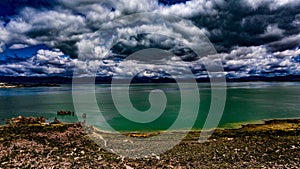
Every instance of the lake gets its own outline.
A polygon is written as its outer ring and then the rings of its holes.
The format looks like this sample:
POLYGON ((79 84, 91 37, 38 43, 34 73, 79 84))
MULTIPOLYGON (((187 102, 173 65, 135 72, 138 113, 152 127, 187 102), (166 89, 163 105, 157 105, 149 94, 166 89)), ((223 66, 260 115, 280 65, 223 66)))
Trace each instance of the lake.
MULTIPOLYGON (((75 100, 80 109, 75 109, 78 116, 58 116, 58 119, 64 122, 70 123, 82 120, 81 113, 87 113, 87 123, 93 125, 102 130, 111 130, 111 128, 118 131, 148 131, 167 130, 174 122, 179 114, 182 102, 180 95, 181 91, 176 84, 132 84, 130 87, 130 98, 133 107, 139 111, 145 111, 151 107, 148 99, 150 91, 158 89, 164 91, 167 102, 164 110, 160 116, 147 123, 139 123, 129 120, 120 114, 115 105, 111 93, 111 86, 107 84, 97 84, 95 87, 95 99, 97 103, 96 107, 92 104, 93 100, 85 95, 85 88, 89 90, 89 84, 82 88, 82 98, 79 102, 75 100), (103 120, 105 120, 111 127, 107 127, 103 120)), ((218 126, 220 128, 232 128, 237 127, 241 124, 252 123, 257 123, 263 120, 289 118, 300 118, 300 82, 244 82, 242 83, 227 83, 227 95, 225 108, 218 126)), ((51 121, 56 117, 57 110, 66 110, 75 111, 72 95, 72 85, 62 85, 59 87, 46 87, 24 88, 0 89, 0 124, 4 124, 6 118, 16 117, 17 115, 40 117, 41 115, 51 121)), ((201 129, 205 121, 210 108, 211 98, 211 89, 209 83, 199 83, 198 88, 200 96, 200 103, 191 99, 182 115, 183 121, 173 129, 182 130, 188 129, 192 122, 193 129, 201 129), (200 107, 197 112, 193 111, 196 105, 200 107), (199 114, 196 118, 192 114, 199 114)), ((120 84, 112 86, 120 93, 115 96, 121 99, 118 103, 122 110, 130 109, 130 105, 122 101, 123 97, 126 98, 122 93, 125 89, 125 85, 120 84)), ((184 90, 194 90, 189 88, 189 84, 185 84, 184 90)))

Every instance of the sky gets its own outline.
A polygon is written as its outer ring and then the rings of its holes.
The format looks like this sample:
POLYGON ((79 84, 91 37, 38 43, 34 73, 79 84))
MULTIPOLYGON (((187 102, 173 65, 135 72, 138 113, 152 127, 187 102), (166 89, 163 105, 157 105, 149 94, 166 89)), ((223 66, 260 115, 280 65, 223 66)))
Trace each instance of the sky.
MULTIPOLYGON (((76 68, 76 76, 98 76, 109 77, 117 74, 123 77, 129 77, 135 74, 153 78, 166 76, 173 74, 183 78, 187 76, 184 69, 188 66, 196 78, 208 76, 203 62, 221 62, 224 70, 223 74, 228 77, 235 78, 254 76, 273 76, 300 75, 300 0, 294 0, 157 0, 48 0, 0 0, 0 76, 72 76, 76 68), (137 51, 156 47, 171 53, 161 55, 159 66, 154 62, 126 59, 137 51), (210 52, 202 52, 200 56, 194 51, 203 48, 202 41, 212 43, 214 50, 210 52), (171 57, 172 53, 178 57, 171 57), (143 67, 144 71, 139 72, 143 67)), ((151 59, 156 55, 151 53, 146 56, 151 59)))

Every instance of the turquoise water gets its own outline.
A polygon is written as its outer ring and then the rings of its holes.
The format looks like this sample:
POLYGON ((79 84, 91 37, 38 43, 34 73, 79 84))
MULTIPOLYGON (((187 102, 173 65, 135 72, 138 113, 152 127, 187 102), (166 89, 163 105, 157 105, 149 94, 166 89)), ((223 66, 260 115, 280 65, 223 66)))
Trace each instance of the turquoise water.
MULTIPOLYGON (((259 120, 286 118, 300 118, 300 82, 278 82, 274 83, 260 82, 248 82, 246 83, 228 83, 226 105, 219 126, 229 128, 241 123, 247 123, 261 121, 259 120)), ((80 105, 87 115, 88 124, 92 124, 103 130, 109 130, 100 117, 98 106, 104 118, 112 128, 116 130, 129 131, 152 130, 165 130, 169 128, 177 118, 181 103, 180 94, 180 90, 176 84, 135 84, 130 86, 130 98, 133 105, 137 110, 144 111, 150 108, 150 104, 148 100, 149 92, 155 89, 159 89, 164 91, 167 99, 167 104, 165 110, 160 117, 149 123, 136 123, 129 120, 124 117, 116 110, 110 93, 111 89, 110 85, 99 85, 95 86, 97 107, 91 105, 92 100, 86 98, 80 105)), ((59 87, 44 87, 30 88, 8 89, 0 89, 0 124, 4 124, 6 118, 15 117, 19 115, 40 117, 41 116, 48 118, 51 122, 56 115, 56 110, 68 110, 75 111, 72 96, 72 85, 63 85, 59 87)), ((185 109, 183 122, 176 126, 177 130, 186 129, 191 123, 195 123, 193 128, 198 129, 202 128, 209 110, 211 101, 211 93, 210 84, 202 83, 198 85, 200 93, 200 107, 198 112, 198 116, 195 120, 191 114, 196 113, 185 109)), ((62 116, 58 118, 65 122, 75 122, 81 119, 82 112, 77 112, 79 116, 62 116)), ((120 91, 126 90, 122 84, 113 86, 120 91)), ((196 105, 195 100, 190 100, 189 105, 191 108, 196 105)), ((117 103, 122 105, 122 109, 126 109, 130 105, 117 103)), ((192 90, 187 84, 184 90, 192 90)), ((119 97, 124 97, 121 92, 119 97)))

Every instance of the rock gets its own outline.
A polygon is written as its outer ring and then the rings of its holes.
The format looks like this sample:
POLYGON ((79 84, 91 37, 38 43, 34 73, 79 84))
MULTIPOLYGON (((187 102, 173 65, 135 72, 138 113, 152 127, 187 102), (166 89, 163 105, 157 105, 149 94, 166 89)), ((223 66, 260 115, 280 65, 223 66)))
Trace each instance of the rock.
POLYGON ((74 116, 74 112, 62 110, 58 111, 57 110, 57 115, 69 115, 73 114, 74 116))
POLYGON ((134 169, 134 168, 125 164, 126 165, 124 165, 126 169, 134 169))
POLYGON ((52 124, 61 124, 63 122, 61 122, 55 117, 53 122, 49 123, 52 124))
POLYGON ((6 124, 11 125, 18 125, 22 124, 20 125, 36 124, 41 124, 46 122, 46 119, 42 117, 36 118, 32 117, 28 117, 26 118, 22 116, 18 116, 17 118, 6 119, 6 124))

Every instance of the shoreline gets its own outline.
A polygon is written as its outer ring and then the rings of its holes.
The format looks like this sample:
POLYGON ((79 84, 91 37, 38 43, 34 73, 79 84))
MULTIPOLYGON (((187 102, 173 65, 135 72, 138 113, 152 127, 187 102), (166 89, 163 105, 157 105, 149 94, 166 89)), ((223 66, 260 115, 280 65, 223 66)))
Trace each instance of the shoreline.
MULTIPOLYGON (((237 124, 236 127, 229 127, 210 129, 204 130, 200 129, 182 130, 170 130, 166 132, 168 133, 195 133, 200 132, 221 131, 231 131, 246 130, 252 128, 260 130, 264 127, 267 129, 272 130, 272 124, 277 124, 283 126, 282 130, 286 130, 290 128, 287 126, 282 125, 285 124, 294 124, 299 123, 299 131, 300 129, 300 118, 275 118, 277 119, 258 120, 250 122, 232 123, 233 124, 237 124), (271 125, 271 127, 267 127, 271 125)), ((66 126, 70 126, 80 124, 80 122, 72 123, 61 122, 58 124, 52 124, 48 122, 47 123, 41 124, 37 124, 19 125, 21 126, 14 125, 2 124, 0 125, 0 129, 5 128, 13 127, 32 126, 43 126, 41 127, 57 125, 66 126)), ((143 134, 144 133, 158 133, 165 132, 164 130, 153 130, 145 131, 121 131, 117 133, 126 134, 135 134, 139 133, 143 134)), ((91 127, 96 131, 101 133, 110 134, 114 134, 117 132, 102 130, 94 126, 89 126, 87 127, 91 127)), ((27 118, 36 118, 34 117, 24 117, 27 118)), ((275 128, 273 127, 273 129, 277 129, 275 128)))
POLYGON ((215 128, 221 130, 222 130, 239 129, 245 127, 243 126, 252 125, 264 125, 266 123, 280 121, 291 121, 300 119, 300 117, 297 117, 293 118, 273 118, 257 120, 246 121, 230 123, 226 124, 222 127, 215 128))
MULTIPOLYGON (((232 130, 241 129, 245 127, 250 125, 250 126, 254 125, 256 126, 261 125, 265 125, 266 123, 275 122, 280 122, 289 121, 300 120, 300 117, 296 117, 298 118, 274 118, 258 120, 247 121, 230 123, 223 125, 223 127, 220 127, 208 129, 205 130, 197 128, 193 128, 189 130, 185 129, 168 130, 168 132, 172 133, 176 133, 185 132, 183 133, 190 132, 200 132, 202 131, 207 132, 217 130, 232 130)), ((165 132, 165 130, 141 130, 131 131, 127 130, 121 131, 110 131, 101 129, 95 126, 92 126, 94 129, 100 132, 105 133, 111 134, 116 133, 154 133, 165 132)), ((78 123, 80 123, 79 121, 73 122, 69 122, 59 121, 63 124, 70 125, 78 123)), ((4 124, 0 124, 0 128, 7 126, 7 124, 3 123, 4 124)), ((24 118, 38 118, 40 117, 31 116, 29 116, 27 117, 24 118)), ((47 123, 51 123, 51 120, 47 119, 47 123)))
MULTIPOLYGON (((182 133, 191 132, 208 132, 218 130, 216 131, 223 130, 237 130, 242 129, 245 127, 254 125, 255 126, 265 125, 269 123, 284 122, 292 122, 296 120, 300 120, 300 116, 299 118, 280 118, 268 119, 249 121, 233 123, 226 124, 226 126, 224 127, 221 127, 203 130, 204 129, 195 129, 193 128, 189 130, 184 129, 172 130, 168 130, 169 133, 179 133, 184 132, 182 133), (227 126, 234 126, 232 127, 226 127, 227 126)), ((94 129, 100 132, 105 133, 111 134, 118 133, 142 133, 156 133, 165 132, 165 130, 144 130, 128 131, 130 130, 118 131, 115 132, 111 131, 103 130, 94 126, 92 126, 94 129)), ((71 124, 73 123, 68 123, 71 124)))
POLYGON ((41 87, 60 87, 60 85, 52 83, 12 83, 0 82, 0 89, 9 89, 22 88, 26 88, 41 87))

